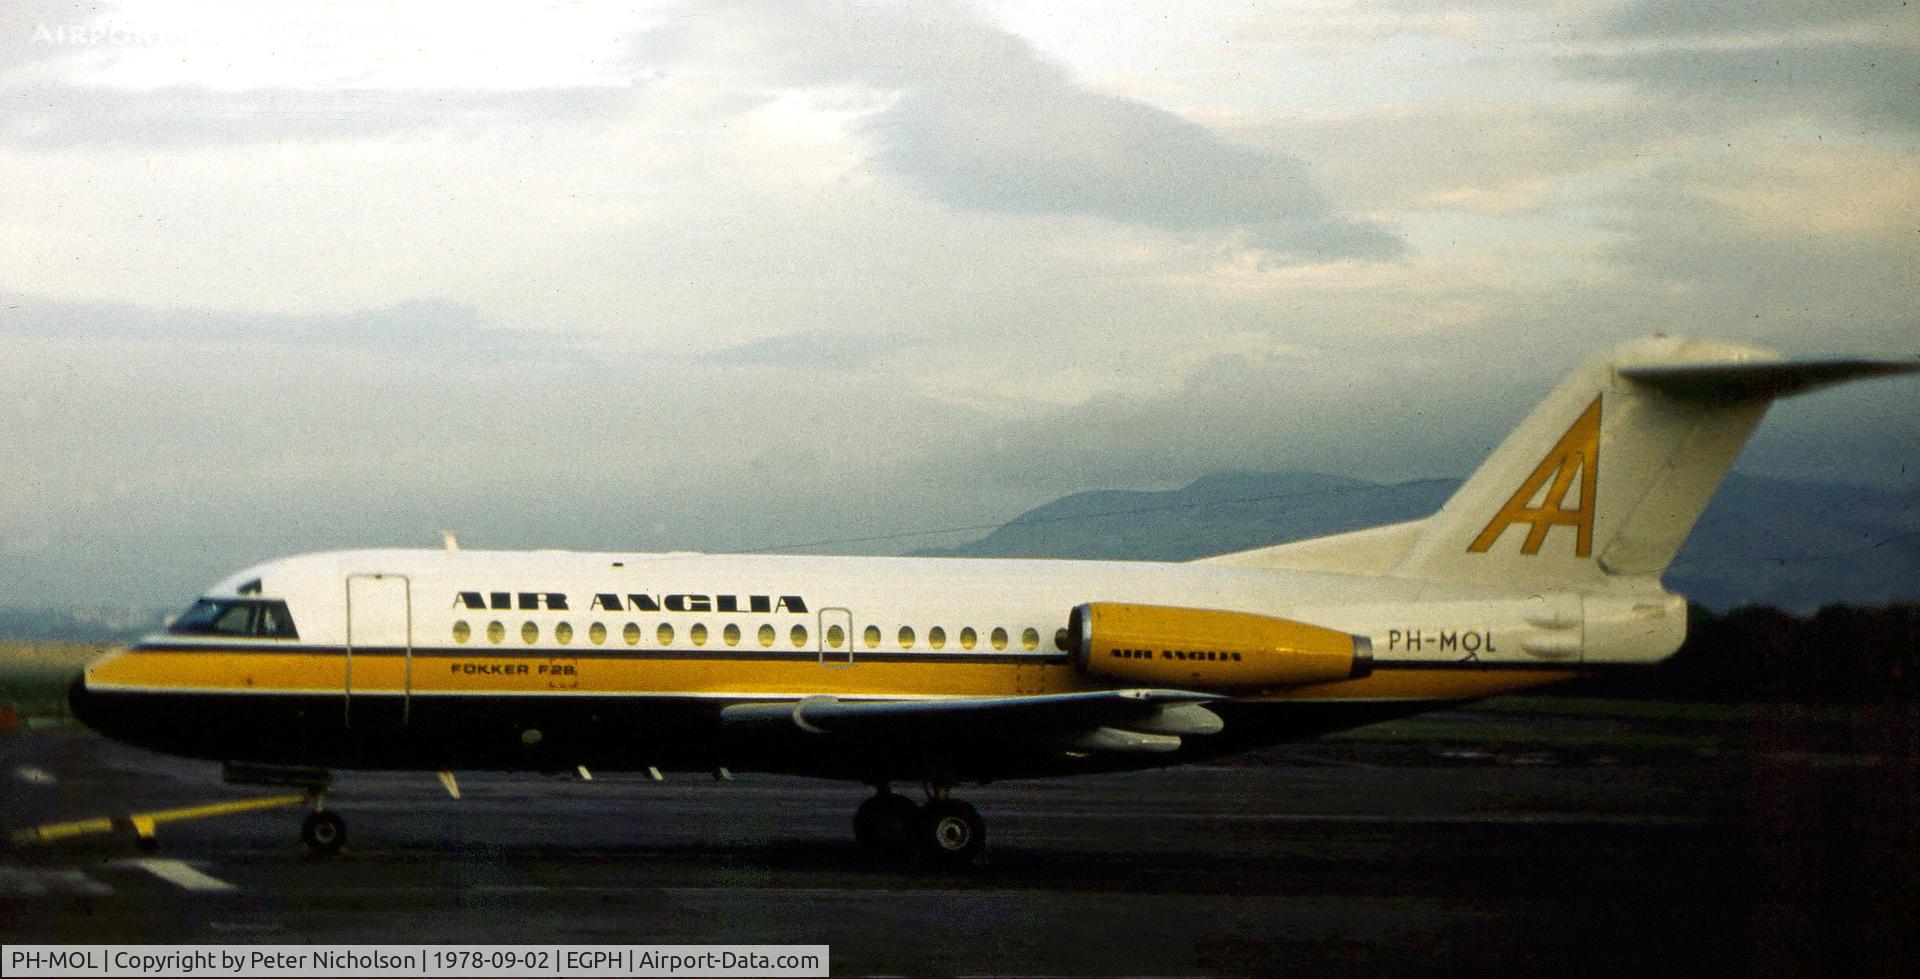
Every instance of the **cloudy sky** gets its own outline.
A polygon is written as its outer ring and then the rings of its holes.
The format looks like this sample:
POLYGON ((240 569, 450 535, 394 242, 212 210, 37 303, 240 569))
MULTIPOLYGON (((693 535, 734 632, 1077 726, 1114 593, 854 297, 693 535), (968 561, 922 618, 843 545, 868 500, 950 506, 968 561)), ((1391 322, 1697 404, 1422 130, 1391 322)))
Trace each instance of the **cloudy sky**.
MULTIPOLYGON (((1309 469, 1387 480, 1464 474, 1575 359, 1618 340, 1660 331, 1762 342, 1796 354, 1920 355, 1920 8, 1863 0, 1377 0, 859 4, 540 4, 477 20, 465 5, 0 2, 0 605, 176 603, 240 564, 336 545, 430 545, 451 528, 470 546, 748 549, 998 522, 1063 493, 1086 488, 1172 488, 1214 469, 1309 469)), ((1740 464, 1753 472, 1920 486, 1920 384, 1881 381, 1782 404, 1740 464)), ((887 553, 957 542, 978 533, 894 538, 822 549, 887 553)))

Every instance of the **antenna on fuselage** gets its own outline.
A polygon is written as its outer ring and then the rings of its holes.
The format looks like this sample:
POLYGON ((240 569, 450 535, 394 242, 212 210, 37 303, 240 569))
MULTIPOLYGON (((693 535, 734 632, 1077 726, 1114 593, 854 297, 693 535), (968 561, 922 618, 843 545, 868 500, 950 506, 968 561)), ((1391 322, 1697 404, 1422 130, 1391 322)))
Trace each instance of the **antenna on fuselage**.
POLYGON ((442 531, 443 544, 446 551, 457 551, 460 549, 456 531, 442 531))

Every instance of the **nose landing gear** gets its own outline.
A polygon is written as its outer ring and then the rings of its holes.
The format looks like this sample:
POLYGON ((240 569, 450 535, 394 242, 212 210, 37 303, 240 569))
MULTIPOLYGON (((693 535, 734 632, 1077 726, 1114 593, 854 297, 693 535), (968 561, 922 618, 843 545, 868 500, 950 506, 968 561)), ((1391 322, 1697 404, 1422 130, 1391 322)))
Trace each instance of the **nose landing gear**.
POLYGON ((916 852, 932 862, 944 865, 961 865, 972 862, 983 851, 986 838, 984 821, 974 807, 963 801, 950 798, 946 787, 929 787, 929 801, 924 805, 917 805, 904 796, 891 792, 885 783, 876 784, 876 794, 861 805, 854 816, 855 839, 868 849, 883 856, 900 857, 916 852))
POLYGON ((256 785, 297 786, 305 790, 303 795, 289 798, 312 804, 314 810, 301 822, 300 839, 310 854, 317 856, 330 856, 340 851, 346 841, 345 821, 338 815, 325 809, 325 796, 331 784, 331 772, 318 767, 278 765, 229 761, 223 765, 223 779, 231 784, 256 785))

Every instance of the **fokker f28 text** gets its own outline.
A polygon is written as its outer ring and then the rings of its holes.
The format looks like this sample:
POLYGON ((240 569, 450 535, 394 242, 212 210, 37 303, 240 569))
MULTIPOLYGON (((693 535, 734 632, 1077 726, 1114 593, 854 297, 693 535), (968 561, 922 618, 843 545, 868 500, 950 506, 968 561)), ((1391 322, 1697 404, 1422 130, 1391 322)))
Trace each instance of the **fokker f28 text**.
POLYGON ((1625 345, 1583 364, 1550 393, 1437 513, 1423 519, 1181 563, 372 549, 293 556, 247 569, 216 585, 166 630, 91 662, 69 694, 76 716, 111 737, 168 752, 227 762, 230 778, 312 780, 303 840, 321 853, 339 847, 346 829, 319 789, 331 769, 778 772, 847 780, 875 787, 853 819, 856 838, 874 849, 966 861, 985 845, 981 816, 950 792, 967 783, 1171 765, 1319 734, 1669 656, 1683 641, 1686 603, 1659 579, 1772 399, 1840 381, 1915 370, 1911 363, 1852 360, 1796 361, 1759 348, 1658 337, 1625 345), (898 783, 925 787, 925 803, 890 790, 898 783))

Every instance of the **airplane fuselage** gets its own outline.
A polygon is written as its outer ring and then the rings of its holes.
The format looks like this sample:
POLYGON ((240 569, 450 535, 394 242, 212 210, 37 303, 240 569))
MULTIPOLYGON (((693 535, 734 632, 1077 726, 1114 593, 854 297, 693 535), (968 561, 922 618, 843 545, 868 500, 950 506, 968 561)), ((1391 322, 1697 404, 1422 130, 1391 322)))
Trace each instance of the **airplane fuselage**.
MULTIPOLYGON (((280 612, 149 637, 90 667, 75 705, 87 723, 125 740, 195 757, 336 768, 774 770, 848 778, 970 781, 1166 764, 1298 738, 1563 679, 1617 660, 1643 661, 1670 653, 1684 630, 1684 606, 1665 593, 1546 595, 1358 575, 1299 573, 1170 563, 389 550, 308 554, 251 568, 221 583, 202 600, 236 608, 285 603, 280 612), (718 718, 728 705, 831 697, 845 701, 1016 697, 1127 687, 1077 667, 1068 657, 1067 610, 1086 600, 1248 611, 1364 636, 1372 650, 1371 674, 1339 682, 1239 691, 1208 706, 1229 721, 1224 730, 1164 753, 1107 755, 1025 745, 1012 752, 985 731, 932 762, 919 750, 845 747, 829 739, 759 743, 727 737, 718 718), (1594 604, 1635 610, 1629 635, 1609 639, 1606 618, 1585 613, 1594 604)), ((1154 648, 1136 652, 1178 662, 1190 690, 1211 690, 1208 649, 1154 648)))

